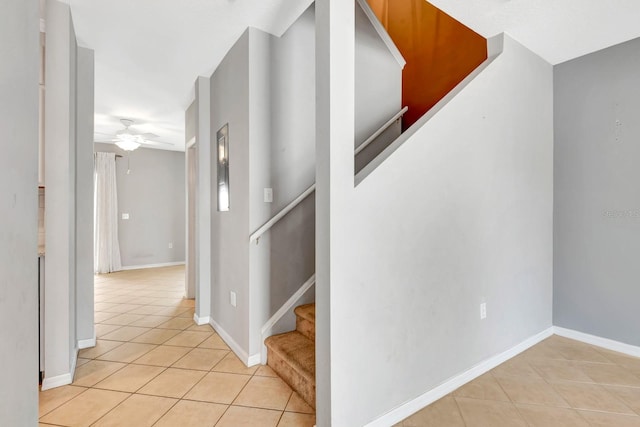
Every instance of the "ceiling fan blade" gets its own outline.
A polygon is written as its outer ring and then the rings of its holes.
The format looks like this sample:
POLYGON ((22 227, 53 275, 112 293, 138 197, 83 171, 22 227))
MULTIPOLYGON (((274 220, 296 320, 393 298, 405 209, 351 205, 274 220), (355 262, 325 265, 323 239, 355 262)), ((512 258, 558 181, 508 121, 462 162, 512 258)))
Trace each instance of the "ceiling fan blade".
POLYGON ((145 133, 141 134, 137 134, 146 140, 153 140, 159 138, 159 135, 157 135, 153 133, 145 133))
POLYGON ((144 144, 146 144, 156 146, 166 145, 173 146, 174 144, 167 142, 160 141, 154 140, 145 139, 144 144))

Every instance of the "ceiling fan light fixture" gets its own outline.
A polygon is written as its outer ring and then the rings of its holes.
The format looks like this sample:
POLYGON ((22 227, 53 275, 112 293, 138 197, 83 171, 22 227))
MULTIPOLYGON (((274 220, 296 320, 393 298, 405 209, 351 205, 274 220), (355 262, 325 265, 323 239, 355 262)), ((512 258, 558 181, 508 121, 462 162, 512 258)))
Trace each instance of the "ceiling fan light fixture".
POLYGON ((143 141, 141 137, 137 135, 133 135, 128 133, 125 133, 117 135, 117 140, 115 143, 118 147, 126 151, 133 151, 141 146, 143 141))

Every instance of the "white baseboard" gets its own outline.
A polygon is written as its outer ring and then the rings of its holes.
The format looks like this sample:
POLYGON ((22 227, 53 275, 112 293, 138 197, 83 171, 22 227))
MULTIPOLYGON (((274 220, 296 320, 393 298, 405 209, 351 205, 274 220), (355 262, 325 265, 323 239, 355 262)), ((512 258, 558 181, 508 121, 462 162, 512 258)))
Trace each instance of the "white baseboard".
POLYGON ((257 354, 249 356, 233 338, 216 322, 211 318, 209 323, 214 329, 222 339, 231 349, 242 362, 248 367, 254 366, 260 363, 260 354, 257 354))
POLYGON ((640 347, 605 338, 565 328, 554 326, 554 333, 557 335, 600 347, 613 351, 636 357, 640 357, 640 347))
POLYGON ((211 320, 212 319, 208 316, 204 317, 199 317, 195 312, 193 318, 193 319, 195 323, 199 326, 203 325, 210 324, 211 320))
POLYGON ((261 362, 261 354, 256 354, 249 356, 247 366, 251 367, 259 364, 263 364, 261 362))
POLYGON ((42 383, 41 390, 43 391, 70 384, 72 383, 72 377, 71 373, 67 373, 52 377, 45 377, 42 383))
POLYGON ((76 367, 77 361, 77 355, 78 349, 74 349, 76 350, 72 354, 72 358, 70 366, 70 372, 56 376, 52 377, 45 377, 42 382, 41 389, 43 391, 67 385, 72 383, 76 367))
POLYGON ((95 326, 94 329, 93 337, 89 339, 79 340, 78 339, 77 346, 78 350, 84 349, 87 348, 95 347, 96 343, 96 337, 95 326))
POLYGON ((126 270, 132 270, 143 269, 154 268, 167 267, 172 266, 185 265, 185 264, 184 260, 180 262, 170 262, 166 263, 150 264, 143 265, 123 266, 121 267, 121 271, 126 270))
POLYGON ((551 327, 525 340, 508 350, 484 361, 464 372, 451 378, 438 386, 418 397, 401 405, 387 413, 381 417, 367 424, 367 427, 384 427, 393 425, 403 420, 421 409, 447 395, 463 385, 471 381, 517 355, 550 336, 554 334, 554 328, 551 327))

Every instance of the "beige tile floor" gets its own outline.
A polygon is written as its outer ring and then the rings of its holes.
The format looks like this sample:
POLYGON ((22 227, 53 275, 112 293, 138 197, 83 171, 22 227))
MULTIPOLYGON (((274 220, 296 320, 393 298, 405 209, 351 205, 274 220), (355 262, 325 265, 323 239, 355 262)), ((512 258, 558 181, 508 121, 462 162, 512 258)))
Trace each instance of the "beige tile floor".
POLYGON ((396 425, 406 427, 503 427, 518 426, 541 427, 640 427, 640 359, 628 356, 557 336, 552 336, 523 353, 455 391, 396 425))
MULTIPOLYGON (((315 423, 314 411, 267 367, 246 368, 209 325, 196 326, 193 321, 193 300, 183 300, 184 267, 165 268, 120 272, 96 277, 96 328, 98 339, 96 347, 80 351, 73 385, 40 392, 40 426, 134 426, 301 427, 312 427, 315 423)), ((631 357, 557 336, 553 336, 475 380, 396 425, 406 427, 496 427, 519 426, 542 427, 640 427, 640 359, 631 357)))
POLYGON ((188 427, 192 426, 241 427, 312 427, 315 423, 315 412, 268 367, 245 367, 210 326, 196 326, 193 320, 194 300, 183 300, 184 267, 163 268, 128 271, 95 276, 95 315, 97 339, 96 347, 80 351, 73 385, 40 392, 40 426, 49 426, 188 427))

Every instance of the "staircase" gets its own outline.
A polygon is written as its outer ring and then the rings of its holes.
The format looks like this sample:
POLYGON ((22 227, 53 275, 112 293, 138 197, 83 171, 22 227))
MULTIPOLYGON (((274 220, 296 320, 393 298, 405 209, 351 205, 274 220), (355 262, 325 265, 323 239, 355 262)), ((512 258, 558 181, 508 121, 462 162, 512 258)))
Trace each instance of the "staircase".
POLYGON ((296 330, 287 333, 271 336, 264 341, 268 351, 268 365, 315 410, 316 383, 315 378, 315 304, 308 304, 296 307, 294 311, 296 315, 296 330))

